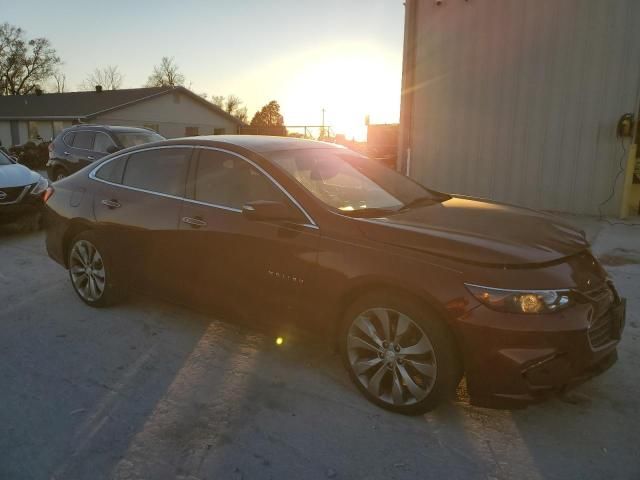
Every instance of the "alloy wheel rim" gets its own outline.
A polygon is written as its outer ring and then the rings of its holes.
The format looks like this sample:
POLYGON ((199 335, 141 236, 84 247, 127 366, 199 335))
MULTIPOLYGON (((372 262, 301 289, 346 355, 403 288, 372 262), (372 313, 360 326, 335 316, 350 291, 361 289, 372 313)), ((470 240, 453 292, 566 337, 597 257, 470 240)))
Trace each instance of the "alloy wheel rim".
POLYGON ((80 240, 74 244, 70 256, 70 264, 69 269, 74 286, 83 299, 92 302, 99 300, 102 296, 105 288, 106 274, 102 257, 95 246, 86 240, 80 240))
POLYGON ((432 344, 423 329, 408 316, 390 308, 372 308, 363 312, 354 319, 348 331, 347 344, 348 359, 352 370, 360 383, 375 397, 389 405, 404 406, 415 404, 427 397, 433 388, 437 373, 437 364, 432 344))

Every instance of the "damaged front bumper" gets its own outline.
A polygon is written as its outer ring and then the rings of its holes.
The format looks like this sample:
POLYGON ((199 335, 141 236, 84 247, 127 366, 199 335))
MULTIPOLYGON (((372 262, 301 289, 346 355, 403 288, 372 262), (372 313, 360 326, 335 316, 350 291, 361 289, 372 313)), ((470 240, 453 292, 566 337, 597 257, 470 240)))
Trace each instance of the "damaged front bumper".
POLYGON ((609 286, 616 297, 603 313, 598 314, 592 303, 584 303, 555 314, 541 315, 524 319, 522 315, 498 313, 482 306, 477 307, 460 320, 457 330, 457 336, 463 347, 468 390, 473 404, 494 407, 518 407, 547 398, 551 394, 573 387, 603 372, 612 366, 617 360, 617 347, 625 324, 626 302, 615 294, 615 290, 609 286))

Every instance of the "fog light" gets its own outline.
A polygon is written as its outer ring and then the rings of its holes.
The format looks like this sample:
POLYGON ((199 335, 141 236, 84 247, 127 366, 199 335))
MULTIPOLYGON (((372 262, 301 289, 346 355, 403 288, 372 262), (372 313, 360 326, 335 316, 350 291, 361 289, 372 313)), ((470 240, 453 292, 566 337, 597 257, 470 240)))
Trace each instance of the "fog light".
POLYGON ((283 345, 284 341, 283 337, 279 337, 281 336, 277 337, 275 341, 276 345, 280 346, 283 345))

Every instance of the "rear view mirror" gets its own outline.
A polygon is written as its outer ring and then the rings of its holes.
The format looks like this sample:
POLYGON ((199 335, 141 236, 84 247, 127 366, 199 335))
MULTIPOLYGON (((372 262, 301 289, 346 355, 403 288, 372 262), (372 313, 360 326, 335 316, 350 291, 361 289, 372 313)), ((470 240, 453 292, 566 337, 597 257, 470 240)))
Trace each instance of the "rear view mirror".
POLYGON ((300 217, 297 211, 290 206, 281 202, 258 200, 260 201, 249 202, 242 207, 242 212, 245 217, 250 220, 261 221, 259 220, 284 221, 298 221, 300 217))

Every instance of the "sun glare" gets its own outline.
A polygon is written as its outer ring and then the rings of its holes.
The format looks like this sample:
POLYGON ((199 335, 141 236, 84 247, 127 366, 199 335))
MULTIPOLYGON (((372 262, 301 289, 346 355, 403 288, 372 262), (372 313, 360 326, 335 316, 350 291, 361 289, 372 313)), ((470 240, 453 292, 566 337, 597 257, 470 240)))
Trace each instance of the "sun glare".
POLYGON ((249 102, 261 105, 274 98, 279 101, 287 125, 320 125, 322 121, 322 110, 325 109, 325 125, 330 125, 334 134, 343 134, 349 139, 364 140, 366 136, 365 116, 369 115, 372 123, 391 123, 399 121, 399 113, 401 74, 401 55, 380 45, 342 43, 324 46, 320 48, 291 53, 261 65, 257 65, 240 78, 235 79, 236 90, 251 92, 249 102), (262 96, 268 91, 269 98, 262 96))
POLYGON ((369 47, 364 46, 338 47, 334 46, 323 49, 307 56, 299 66, 295 75, 289 79, 283 101, 283 111, 292 119, 309 119, 309 112, 317 112, 317 125, 322 121, 322 108, 326 109, 325 114, 325 124, 331 125, 333 133, 343 133, 350 139, 364 140, 366 136, 365 116, 369 115, 373 123, 397 122, 399 114, 400 66, 399 59, 369 47))

